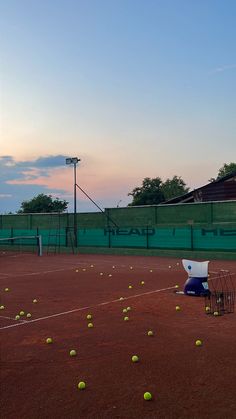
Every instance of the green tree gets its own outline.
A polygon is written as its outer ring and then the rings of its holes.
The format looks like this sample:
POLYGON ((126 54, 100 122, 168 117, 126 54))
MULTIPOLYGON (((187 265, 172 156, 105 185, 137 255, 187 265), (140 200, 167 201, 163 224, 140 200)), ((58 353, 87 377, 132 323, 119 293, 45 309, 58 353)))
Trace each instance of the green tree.
POLYGON ((141 187, 134 188, 132 192, 128 193, 128 196, 133 196, 133 201, 128 206, 145 205, 153 205, 158 204, 172 198, 188 192, 190 188, 187 188, 185 183, 181 177, 175 176, 171 179, 167 179, 164 183, 160 177, 152 178, 144 178, 143 182, 141 187))
POLYGON ((133 201, 128 205, 130 206, 141 205, 147 205, 158 204, 164 200, 164 196, 161 190, 162 181, 161 178, 157 177, 152 179, 148 177, 146 177, 143 181, 141 187, 138 187, 134 188, 132 192, 128 193, 128 196, 132 196, 133 197, 133 201))
POLYGON ((46 195, 42 193, 27 201, 23 201, 21 204, 21 207, 18 213, 44 213, 59 212, 63 212, 67 209, 68 203, 68 202, 64 200, 60 200, 57 198, 53 200, 51 195, 46 195))
POLYGON ((232 173, 232 172, 236 172, 236 163, 232 162, 228 164, 224 163, 224 165, 219 169, 218 174, 216 178, 213 178, 209 179, 209 182, 212 182, 232 173))
POLYGON ((161 189, 164 195, 165 201, 170 199, 184 194, 188 192, 190 190, 189 189, 184 181, 181 177, 175 175, 172 179, 168 179, 164 182, 162 183, 162 187, 161 189))

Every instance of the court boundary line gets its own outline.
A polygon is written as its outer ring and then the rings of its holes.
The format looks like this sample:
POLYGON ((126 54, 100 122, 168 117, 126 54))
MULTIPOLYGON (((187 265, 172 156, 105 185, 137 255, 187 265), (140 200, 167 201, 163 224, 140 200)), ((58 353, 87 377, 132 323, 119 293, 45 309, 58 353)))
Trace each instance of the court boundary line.
POLYGON ((175 286, 170 286, 172 287, 168 287, 150 291, 144 293, 132 295, 127 297, 123 297, 121 301, 119 297, 119 299, 116 299, 100 303, 94 305, 86 306, 75 309, 70 310, 63 312, 57 313, 47 316, 46 316, 31 320, 20 323, 16 323, 12 325, 9 325, 1 327, 0 330, 3 330, 11 328, 16 327, 22 326, 27 324, 29 325, 33 323, 48 319, 65 315, 77 312, 95 308, 114 303, 125 301, 130 299, 152 294, 173 289, 175 289, 175 286))

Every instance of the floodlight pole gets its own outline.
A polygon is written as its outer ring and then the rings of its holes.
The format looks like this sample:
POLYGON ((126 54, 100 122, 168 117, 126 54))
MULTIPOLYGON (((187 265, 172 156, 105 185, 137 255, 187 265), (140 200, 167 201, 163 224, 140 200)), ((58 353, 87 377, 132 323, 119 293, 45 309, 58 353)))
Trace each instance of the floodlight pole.
POLYGON ((76 166, 79 161, 81 160, 76 157, 72 157, 74 158, 67 158, 66 160, 66 164, 73 164, 74 166, 74 215, 74 234, 75 240, 74 244, 76 249, 78 244, 77 235, 77 208, 76 189, 77 185, 76 172, 76 166))
POLYGON ((76 195, 76 164, 78 163, 74 162, 74 230, 75 244, 75 248, 77 248, 77 220, 77 216, 76 195))

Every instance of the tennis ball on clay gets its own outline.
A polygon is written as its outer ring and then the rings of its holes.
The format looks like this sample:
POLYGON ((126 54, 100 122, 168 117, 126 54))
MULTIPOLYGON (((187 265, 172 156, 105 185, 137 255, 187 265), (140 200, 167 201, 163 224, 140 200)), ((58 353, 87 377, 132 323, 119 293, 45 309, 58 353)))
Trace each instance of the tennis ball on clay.
POLYGON ((86 318, 88 319, 86 320, 91 320, 92 319, 92 315, 90 314, 88 314, 86 318))
POLYGON ((78 389, 81 390, 85 389, 86 385, 85 382, 82 381, 78 383, 78 389))
POLYGON ((149 330, 147 333, 148 336, 153 336, 154 334, 152 330, 149 330))
POLYGON ((17 314, 15 317, 15 320, 19 320, 20 318, 19 314, 18 316, 17 314))
POLYGON ((53 343, 53 339, 49 337, 49 338, 46 339, 46 343, 48 344, 52 344, 53 343))
POLYGON ((127 307, 126 311, 127 309, 127 311, 131 311, 131 307, 127 307))
POLYGON ((171 265, 169 265, 168 268, 171 269, 171 265))
POLYGON ((218 311, 214 311, 213 315, 215 316, 219 316, 219 312, 218 311))
POLYGON ((124 319, 124 321, 129 321, 129 317, 127 316, 125 316, 124 319))
POLYGON ((112 269, 115 269, 115 266, 113 264, 112 269))
POLYGON ((177 285, 176 283, 175 288, 178 289, 179 287, 178 283, 177 285))
POLYGON ((143 281, 141 281, 141 285, 144 285, 146 283, 143 281))
POLYGON ((24 311, 20 311, 19 315, 20 313, 20 316, 24 316, 25 312, 24 311))
POLYGON ((112 274, 107 275, 110 277, 112 277, 112 274))
POLYGON ((2 304, 0 307, 0 310, 4 310, 5 308, 4 304, 3 306, 2 304))
POLYGON ((5 292, 9 292, 9 288, 5 288, 5 292))
POLYGON ((86 268, 81 269, 84 271, 86 271, 86 268))
POLYGON ((120 297, 119 299, 120 301, 124 300, 124 297, 120 297))
POLYGON ((132 285, 129 285, 128 288, 131 289, 132 289, 132 285))
POLYGON ((88 323, 88 328, 93 328, 93 323, 88 323))
POLYGON ((176 311, 180 311, 180 306, 176 306, 176 311))
POLYGON ((130 267, 131 271, 133 268, 131 265, 130 267))
POLYGON ((151 268, 149 272, 151 272, 152 274, 153 270, 151 268))
POLYGON ((202 341, 200 340, 196 340, 195 344, 197 345, 195 346, 202 346, 202 341))
POLYGON ((95 266, 92 264, 89 266, 92 268, 95 266))
POLYGON ((27 313, 26 317, 29 318, 33 317, 32 316, 31 313, 27 313))
POLYGON ((210 308, 211 307, 207 306, 206 305, 205 310, 208 314, 210 312, 210 308))
POLYGON ((34 298, 33 303, 37 303, 38 302, 36 298, 35 300, 34 298))
POLYGON ((132 362, 138 362, 139 360, 138 356, 137 355, 133 355, 131 359, 132 359, 132 362))
POLYGON ((72 357, 77 355, 77 354, 76 350, 70 350, 69 355, 72 357))
POLYGON ((144 400, 152 400, 152 394, 149 392, 145 392, 144 395, 144 400))
POLYGON ((101 271, 100 276, 103 276, 103 272, 102 273, 101 271))
POLYGON ((176 265, 179 266, 179 262, 177 262, 176 265))
POLYGON ((77 268, 76 270, 77 274, 79 271, 77 268))
POLYGON ((127 309, 125 307, 123 310, 123 313, 127 313, 127 309))

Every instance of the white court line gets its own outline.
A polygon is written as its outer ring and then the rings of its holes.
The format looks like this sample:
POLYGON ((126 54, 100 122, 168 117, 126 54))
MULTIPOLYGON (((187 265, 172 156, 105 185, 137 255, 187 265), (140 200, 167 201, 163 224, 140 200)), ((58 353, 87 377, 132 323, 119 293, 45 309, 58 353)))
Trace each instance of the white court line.
MULTIPOLYGON (((11 320, 15 321, 16 319, 11 317, 3 316, 1 314, 0 318, 11 320)), ((26 322, 26 320, 19 319, 19 321, 24 322, 26 322)))
MULTIPOLYGON (((40 275, 49 273, 60 272, 74 269, 78 268, 78 264, 77 264, 74 266, 61 268, 59 269, 55 269, 43 271, 31 272, 22 273, 14 274, 4 274, 7 275, 9 277, 14 277, 29 276, 40 275)), ((161 266, 157 267, 151 267, 154 270, 165 270, 169 271, 169 269, 165 267, 161 266)), ((146 268, 150 269, 150 267, 151 266, 136 266, 136 268, 146 268)), ((116 265, 116 267, 127 267, 131 265, 129 265, 116 265)), ((78 263, 81 264, 83 266, 86 264, 84 263, 78 263)), ((96 266, 97 265, 93 266, 96 267, 96 266)))
MULTIPOLYGON (((7 274, 9 278, 10 277, 14 277, 29 276, 45 274, 50 273, 58 272, 62 271, 66 271, 70 268, 66 267, 64 268, 59 269, 44 271, 31 272, 25 273, 11 274, 7 274)), ((75 269, 76 267, 77 266, 73 267, 70 269, 75 269)))
POLYGON ((126 297, 125 296, 123 300, 117 299, 105 302, 90 306, 87 306, 67 311, 58 313, 51 315, 39 318, 24 322, 25 323, 18 323, 11 325, 5 326, 0 328, 0 330, 8 329, 14 327, 18 327, 27 324, 32 324, 32 323, 48 319, 65 315, 77 312, 102 306, 118 302, 124 301, 130 299, 139 297, 150 294, 168 290, 175 289, 175 286, 171 286, 173 287, 169 287, 146 292, 145 293, 137 294, 130 296, 126 297))

